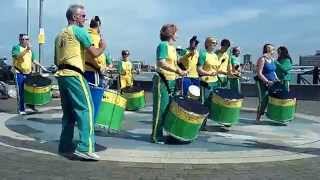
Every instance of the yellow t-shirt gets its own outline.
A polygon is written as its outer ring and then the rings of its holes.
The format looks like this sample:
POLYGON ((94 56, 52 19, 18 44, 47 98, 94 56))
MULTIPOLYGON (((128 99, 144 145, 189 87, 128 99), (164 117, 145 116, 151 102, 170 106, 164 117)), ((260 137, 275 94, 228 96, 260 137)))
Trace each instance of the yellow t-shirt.
MULTIPOLYGON (((88 53, 90 52, 86 52, 86 63, 90 63, 92 65, 97 69, 101 70, 105 68, 106 68, 106 57, 104 53, 100 55, 100 56, 96 58, 92 58, 91 54, 88 53)), ((101 39, 101 37, 99 33, 98 34, 97 29, 88 28, 88 32, 91 37, 93 44, 93 45, 95 48, 99 48, 99 43, 101 39)), ((85 70, 88 71, 96 71, 94 68, 89 65, 86 64, 85 66, 85 70)))
POLYGON ((192 55, 190 51, 188 49, 185 54, 181 59, 181 62, 188 72, 188 77, 194 78, 198 78, 199 76, 197 71, 197 67, 199 55, 198 51, 197 51, 192 55))
MULTIPOLYGON (((75 25, 72 25, 65 28, 60 32, 56 38, 55 43, 55 62, 57 65, 62 64, 66 64, 71 65, 78 68, 79 69, 83 72, 84 72, 85 66, 85 53, 84 48, 88 48, 92 45, 92 41, 86 29, 75 25)), ((56 76, 75 76, 79 75, 79 73, 72 70, 66 69, 62 69, 64 70, 58 70, 56 74, 56 76)))
POLYGON ((19 45, 17 45, 12 48, 12 52, 13 64, 17 71, 24 74, 28 74, 32 72, 32 63, 35 57, 34 58, 34 53, 30 50, 23 56, 19 58, 18 57, 20 54, 21 53, 27 49, 19 45))
MULTIPOLYGON (((229 55, 227 51, 223 53, 219 51, 216 51, 217 56, 219 61, 221 65, 220 66, 219 71, 226 73, 229 73, 231 69, 231 66, 230 59, 229 55)), ((226 76, 224 75, 218 75, 221 76, 226 76)))
MULTIPOLYGON (((165 60, 169 66, 170 66, 175 69, 177 68, 177 55, 176 48, 172 45, 169 44, 168 41, 163 41, 158 45, 157 50, 157 61, 161 60, 165 60)), ((157 67, 157 71, 164 75, 164 76, 166 79, 167 80, 175 80, 177 76, 175 72, 171 72, 166 70, 159 67, 157 67)))
MULTIPOLYGON (((220 64, 218 58, 216 54, 212 52, 213 53, 210 53, 206 51, 202 52, 201 52, 199 57, 198 66, 202 66, 203 70, 209 72, 217 72, 220 64)), ((201 78, 200 79, 205 82, 209 83, 218 81, 218 80, 217 76, 201 76, 201 78)))

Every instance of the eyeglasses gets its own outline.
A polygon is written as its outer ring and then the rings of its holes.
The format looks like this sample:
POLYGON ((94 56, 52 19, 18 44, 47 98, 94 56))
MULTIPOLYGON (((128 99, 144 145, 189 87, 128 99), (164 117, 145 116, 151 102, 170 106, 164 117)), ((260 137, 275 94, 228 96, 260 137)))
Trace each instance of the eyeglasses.
POLYGON ((23 38, 20 40, 26 40, 26 41, 30 39, 28 38, 23 38))

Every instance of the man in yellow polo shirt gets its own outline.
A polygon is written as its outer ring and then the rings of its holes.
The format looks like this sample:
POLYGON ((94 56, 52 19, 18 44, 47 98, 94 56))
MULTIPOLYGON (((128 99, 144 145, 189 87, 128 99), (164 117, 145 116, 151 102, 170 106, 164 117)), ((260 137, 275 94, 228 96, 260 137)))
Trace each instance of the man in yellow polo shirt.
POLYGON ((226 88, 228 84, 228 75, 230 74, 231 70, 230 56, 230 52, 228 51, 230 46, 230 42, 228 39, 224 39, 221 41, 220 48, 220 49, 216 51, 216 54, 220 63, 219 70, 218 78, 219 80, 220 86, 226 88))
POLYGON ((94 122, 93 118, 94 114, 93 103, 88 84, 84 77, 85 65, 85 50, 91 54, 94 58, 99 56, 105 51, 106 46, 103 40, 100 40, 98 48, 94 47, 90 36, 85 28, 83 27, 86 19, 86 14, 84 6, 75 4, 69 7, 66 13, 66 17, 68 21, 68 26, 63 29, 57 36, 55 42, 55 63, 58 67, 57 76, 59 88, 61 96, 61 103, 63 112, 62 123, 62 130, 60 138, 59 151, 62 155, 68 155, 72 154, 77 157, 88 160, 99 160, 99 156, 95 153, 94 122), (74 126, 77 121, 78 131, 79 129, 79 142, 76 147, 75 152, 73 142, 74 126))
MULTIPOLYGON (((33 51, 32 50, 28 35, 26 34, 20 34, 19 37, 19 44, 13 47, 12 49, 12 53, 13 63, 15 70, 15 75, 16 85, 17 91, 18 113, 22 115, 25 114, 24 93, 24 82, 28 75, 32 72, 33 66, 33 62, 35 61, 36 57, 33 51)), ((27 107, 31 108, 32 110, 37 111, 34 105, 28 105, 27 103, 27 107)))
POLYGON ((183 87, 183 95, 185 96, 187 95, 189 86, 192 85, 200 86, 199 76, 197 71, 197 67, 199 55, 199 53, 197 50, 197 46, 199 42, 197 39, 197 36, 193 36, 190 40, 189 42, 189 46, 188 48, 183 50, 182 52, 182 56, 179 60, 179 62, 188 73, 187 75, 188 76, 183 78, 182 89, 183 87))

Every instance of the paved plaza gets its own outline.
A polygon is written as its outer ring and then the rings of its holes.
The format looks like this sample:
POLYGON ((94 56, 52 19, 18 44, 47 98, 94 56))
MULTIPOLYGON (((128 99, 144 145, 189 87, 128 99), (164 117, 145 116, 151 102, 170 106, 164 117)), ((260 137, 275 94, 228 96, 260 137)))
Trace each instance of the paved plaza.
POLYGON ((169 144, 161 145, 149 143, 152 123, 152 108, 151 95, 147 93, 147 104, 145 108, 135 112, 126 111, 122 131, 109 133, 108 129, 97 128, 96 135, 96 143, 97 154, 101 156, 102 161, 96 162, 89 162, 71 161, 57 154, 58 141, 61 129, 61 109, 58 98, 48 105, 40 108, 39 113, 20 116, 14 113, 14 99, 1 100, 0 109, 3 113, 0 113, 0 163, 2 167, 0 171, 4 178, 11 179, 121 179, 127 178, 132 179, 306 179, 319 179, 320 151, 320 120, 317 108, 318 103, 313 101, 298 101, 298 110, 295 120, 285 126, 271 121, 265 118, 261 124, 255 124, 255 98, 246 98, 241 114, 240 123, 230 128, 225 128, 209 119, 208 124, 208 131, 201 132, 196 140, 189 144, 169 144))

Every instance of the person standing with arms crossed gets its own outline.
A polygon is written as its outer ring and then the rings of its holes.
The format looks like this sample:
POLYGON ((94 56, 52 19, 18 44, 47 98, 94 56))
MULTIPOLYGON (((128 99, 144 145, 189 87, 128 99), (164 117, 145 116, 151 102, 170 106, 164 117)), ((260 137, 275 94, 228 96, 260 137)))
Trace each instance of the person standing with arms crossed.
POLYGON ((163 136, 163 132, 164 118, 168 111, 170 100, 170 94, 174 94, 177 76, 178 75, 183 76, 187 74, 187 72, 180 69, 177 65, 177 53, 174 44, 176 40, 176 35, 177 29, 176 25, 172 24, 163 25, 160 31, 160 37, 161 41, 157 48, 156 54, 157 60, 157 72, 153 78, 153 122, 151 138, 151 143, 164 144, 165 140, 163 136))
POLYGON ((56 74, 61 95, 61 103, 63 112, 62 123, 62 130, 60 138, 59 151, 62 155, 68 155, 72 154, 77 157, 88 160, 99 160, 99 156, 95 152, 94 123, 93 117, 94 113, 93 104, 88 84, 84 77, 85 63, 85 50, 90 53, 94 57, 99 57, 104 51, 106 47, 105 43, 102 38, 99 43, 99 48, 94 47, 90 36, 85 28, 83 27, 86 20, 86 12, 84 6, 76 4, 71 6, 67 9, 66 16, 69 25, 63 29, 57 36, 55 42, 55 63, 58 67, 58 70, 56 74), (73 142, 74 126, 76 122, 79 130, 79 141, 74 152, 73 142))

